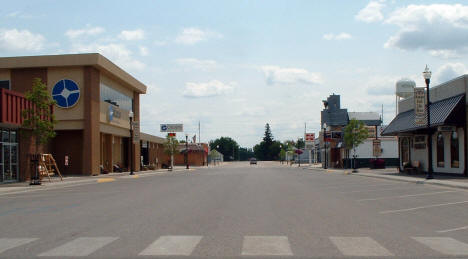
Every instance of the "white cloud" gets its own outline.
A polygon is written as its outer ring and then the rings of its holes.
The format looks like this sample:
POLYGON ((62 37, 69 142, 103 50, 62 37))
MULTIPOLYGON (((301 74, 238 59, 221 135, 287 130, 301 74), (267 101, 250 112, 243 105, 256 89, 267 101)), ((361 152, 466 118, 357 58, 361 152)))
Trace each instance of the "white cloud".
POLYGON ((468 34, 468 7, 460 4, 433 4, 431 5, 411 5, 398 9, 392 13, 386 21, 387 24, 392 24, 400 27, 400 29, 395 35, 391 36, 384 46, 388 48, 391 47, 407 50, 423 49, 429 51, 433 55, 443 57, 450 57, 457 56, 459 52, 463 52, 467 50, 468 34))
POLYGON ((44 36, 40 34, 35 34, 27 30, 22 30, 12 29, 8 30, 4 29, 0 29, 0 49, 11 50, 18 50, 35 51, 42 50, 45 40, 44 36))
POLYGON ((130 40, 128 41, 135 40, 140 40, 144 39, 145 35, 145 32, 141 29, 137 29, 135 30, 124 30, 119 34, 119 38, 125 40, 130 40))
POLYGON ((386 5, 381 2, 383 1, 372 1, 368 3, 368 4, 365 8, 361 9, 355 17, 355 19, 368 23, 380 21, 384 19, 384 17, 381 11, 385 6, 386 5))
POLYGON ((280 84, 297 84, 299 83, 304 84, 308 84, 312 85, 321 84, 323 80, 320 74, 314 72, 310 72, 304 69, 298 68, 283 68, 276 66, 263 66, 261 68, 266 78, 267 84, 271 85, 280 84))
POLYGON ((97 52, 103 55, 107 58, 114 62, 118 65, 126 69, 135 70, 142 70, 146 67, 144 63, 133 58, 132 53, 125 45, 112 43, 110 44, 98 44, 92 43, 94 44, 87 45, 77 44, 72 46, 72 52, 84 53, 97 52))
POLYGON ((102 33, 106 30, 104 28, 100 27, 89 27, 88 25, 88 27, 81 29, 75 29, 77 30, 70 29, 65 32, 65 34, 68 38, 73 39, 83 36, 94 36, 102 33))
POLYGON ((438 84, 441 83, 451 80, 464 74, 468 73, 468 70, 464 64, 460 63, 447 63, 440 67, 434 74, 434 83, 438 84))
POLYGON ((139 51, 141 56, 147 56, 149 55, 149 51, 147 47, 143 46, 139 46, 139 51))
POLYGON ((192 45, 197 43, 201 41, 204 41, 210 38, 220 38, 223 36, 222 35, 216 32, 211 31, 207 30, 203 30, 195 27, 191 27, 187 28, 184 28, 179 34, 176 38, 175 41, 176 43, 186 45, 192 45))
POLYGON ((176 59, 175 62, 180 65, 184 66, 188 66, 194 68, 206 71, 214 68, 217 66, 217 62, 213 60, 203 60, 192 58, 183 58, 179 59, 176 59))
POLYGON ((192 82, 188 82, 185 84, 185 88, 182 94, 187 97, 203 97, 216 96, 230 93, 233 91, 235 83, 232 82, 227 84, 221 82, 217 80, 212 80, 208 82, 202 82, 198 83, 192 82))
POLYGON ((456 51, 454 50, 446 50, 442 49, 444 50, 431 50, 430 49, 429 54, 435 57, 438 57, 446 59, 459 58, 462 56, 456 51))
POLYGON ((342 40, 351 39, 352 37, 350 34, 342 32, 343 33, 338 34, 328 33, 329 34, 324 34, 323 37, 326 40, 342 40))

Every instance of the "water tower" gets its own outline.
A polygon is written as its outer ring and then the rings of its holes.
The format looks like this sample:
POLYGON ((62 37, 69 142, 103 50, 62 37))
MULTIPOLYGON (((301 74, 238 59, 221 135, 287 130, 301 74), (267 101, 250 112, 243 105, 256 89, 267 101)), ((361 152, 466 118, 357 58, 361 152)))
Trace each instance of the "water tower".
POLYGON ((396 114, 398 114, 398 104, 401 98, 405 99, 413 96, 414 92, 414 88, 416 87, 416 83, 412 80, 408 78, 404 78, 399 80, 396 82, 396 93, 395 91, 396 97, 396 114))

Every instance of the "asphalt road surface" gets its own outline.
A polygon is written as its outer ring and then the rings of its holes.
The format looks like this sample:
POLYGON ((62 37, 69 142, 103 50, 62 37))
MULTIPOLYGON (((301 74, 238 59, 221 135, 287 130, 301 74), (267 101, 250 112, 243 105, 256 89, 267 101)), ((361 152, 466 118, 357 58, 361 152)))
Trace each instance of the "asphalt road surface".
POLYGON ((286 166, 271 162, 260 162, 257 166, 246 163, 235 163, 216 167, 146 176, 122 178, 112 181, 21 193, 0 195, 0 258, 61 258, 68 257, 113 258, 143 258, 150 257, 177 258, 182 256, 247 258, 329 257, 341 258, 345 257, 468 258, 468 191, 350 175, 340 173, 286 166))

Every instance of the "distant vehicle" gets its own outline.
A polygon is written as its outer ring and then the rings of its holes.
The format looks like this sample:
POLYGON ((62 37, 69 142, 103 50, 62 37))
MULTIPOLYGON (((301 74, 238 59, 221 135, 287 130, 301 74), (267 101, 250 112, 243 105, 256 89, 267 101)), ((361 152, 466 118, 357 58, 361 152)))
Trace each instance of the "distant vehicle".
POLYGON ((250 161, 251 166, 253 164, 255 164, 256 166, 257 162, 256 158, 251 158, 250 161))

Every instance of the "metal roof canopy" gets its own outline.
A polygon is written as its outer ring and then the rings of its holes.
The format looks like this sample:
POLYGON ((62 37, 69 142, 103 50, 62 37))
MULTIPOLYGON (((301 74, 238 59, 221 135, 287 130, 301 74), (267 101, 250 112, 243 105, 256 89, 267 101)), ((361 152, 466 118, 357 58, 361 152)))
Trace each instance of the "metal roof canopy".
MULTIPOLYGON (((465 94, 455 96, 441 100, 430 104, 430 126, 431 128, 443 125, 455 125, 453 126, 463 125, 466 123, 465 94)), ((382 134, 384 136, 395 136, 401 133, 408 132, 425 130, 427 126, 419 126, 415 124, 415 116, 414 109, 398 114, 385 129, 382 134)))

